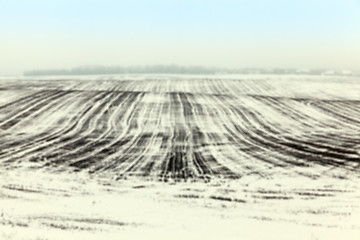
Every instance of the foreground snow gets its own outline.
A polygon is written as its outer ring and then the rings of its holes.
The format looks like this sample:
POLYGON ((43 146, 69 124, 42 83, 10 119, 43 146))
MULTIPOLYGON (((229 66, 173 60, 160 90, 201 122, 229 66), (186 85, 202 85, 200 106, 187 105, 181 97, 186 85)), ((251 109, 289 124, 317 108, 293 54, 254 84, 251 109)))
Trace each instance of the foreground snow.
POLYGON ((49 174, 42 171, 1 171, 0 206, 0 239, 152 239, 296 239, 357 239, 360 234, 360 203, 359 178, 340 180, 329 178, 314 180, 303 177, 282 176, 266 179, 256 176, 248 176, 238 180, 215 179, 208 182, 201 181, 161 183, 138 178, 119 181, 93 179, 85 174, 49 174))

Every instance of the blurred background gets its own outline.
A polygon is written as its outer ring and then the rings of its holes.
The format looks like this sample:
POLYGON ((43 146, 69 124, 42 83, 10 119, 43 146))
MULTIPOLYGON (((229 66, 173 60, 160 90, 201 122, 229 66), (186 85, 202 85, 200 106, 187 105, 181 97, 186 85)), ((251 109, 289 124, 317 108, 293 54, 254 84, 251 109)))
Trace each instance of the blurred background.
POLYGON ((0 75, 20 75, 25 71, 36 69, 60 69, 86 65, 121 66, 165 64, 174 64, 186 66, 199 65, 209 67, 232 68, 329 68, 339 70, 360 70, 360 0, 271 0, 180 0, 176 1, 154 0, 143 1, 115 0, 0 0, 0 75))

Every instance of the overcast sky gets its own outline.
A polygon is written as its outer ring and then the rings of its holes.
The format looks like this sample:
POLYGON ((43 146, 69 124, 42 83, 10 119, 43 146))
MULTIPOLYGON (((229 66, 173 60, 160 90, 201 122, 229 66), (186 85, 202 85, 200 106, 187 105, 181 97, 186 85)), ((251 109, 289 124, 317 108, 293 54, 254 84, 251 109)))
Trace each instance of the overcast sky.
POLYGON ((236 68, 256 67, 326 68, 360 70, 360 0, 354 0, 179 0, 175 1, 155 0, 141 1, 129 0, 0 0, 0 75, 20 75, 24 70, 58 68, 69 68, 81 65, 141 65, 164 64, 197 65, 236 68))

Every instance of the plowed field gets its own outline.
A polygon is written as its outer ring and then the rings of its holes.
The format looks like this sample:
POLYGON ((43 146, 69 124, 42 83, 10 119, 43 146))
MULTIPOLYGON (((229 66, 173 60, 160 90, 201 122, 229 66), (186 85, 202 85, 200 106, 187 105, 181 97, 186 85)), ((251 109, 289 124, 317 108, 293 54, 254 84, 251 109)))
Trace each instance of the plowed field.
MULTIPOLYGON (((310 233, 320 228, 314 239, 343 236, 343 230, 359 233, 360 181, 360 79, 354 77, 323 77, 323 76, 151 76, 69 77, 43 79, 0 79, 0 168, 1 176, 0 207, 2 211, 0 226, 5 232, 0 237, 5 239, 53 239, 54 235, 69 239, 75 231, 77 239, 90 236, 88 233, 94 233, 95 239, 117 231, 156 233, 150 229, 167 229, 162 237, 171 238, 171 229, 178 225, 176 217, 195 211, 200 220, 177 220, 185 223, 178 238, 207 234, 234 240, 238 236, 237 228, 231 224, 262 228, 270 234, 272 228, 267 224, 279 224, 275 226, 296 226, 295 232, 307 231, 308 235, 301 239, 311 239, 310 233), (228 226, 217 231, 218 235, 207 232, 200 221, 217 216, 210 225, 218 226, 223 222, 228 226), (156 207, 176 214, 169 223, 156 209, 141 215, 138 210, 156 207), (123 215, 107 210, 107 203, 122 209, 123 215), (316 227, 299 231, 297 227, 316 227), (32 229, 39 234, 26 235, 32 229), (89 207, 82 210, 79 202, 89 207), (138 214, 134 217, 129 213, 133 210, 138 214), (181 209, 173 206, 172 203, 181 205, 181 209), (331 234, 339 230, 341 235, 331 234), (34 200, 45 205, 36 205, 34 200)), ((258 232, 248 232, 243 239, 265 239, 258 232)), ((293 234, 276 235, 274 239, 298 239, 293 234)))

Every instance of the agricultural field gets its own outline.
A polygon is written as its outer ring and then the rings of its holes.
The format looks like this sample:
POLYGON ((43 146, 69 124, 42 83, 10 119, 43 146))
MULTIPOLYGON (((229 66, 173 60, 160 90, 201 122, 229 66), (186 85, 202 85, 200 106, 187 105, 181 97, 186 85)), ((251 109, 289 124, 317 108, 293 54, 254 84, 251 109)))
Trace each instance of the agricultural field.
POLYGON ((6 77, 0 80, 0 239, 136 239, 143 238, 170 239, 288 239, 360 239, 360 79, 355 77, 248 75, 239 76, 130 75, 129 76, 49 77, 11 79, 6 77))

